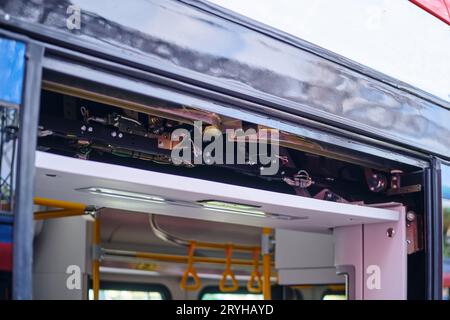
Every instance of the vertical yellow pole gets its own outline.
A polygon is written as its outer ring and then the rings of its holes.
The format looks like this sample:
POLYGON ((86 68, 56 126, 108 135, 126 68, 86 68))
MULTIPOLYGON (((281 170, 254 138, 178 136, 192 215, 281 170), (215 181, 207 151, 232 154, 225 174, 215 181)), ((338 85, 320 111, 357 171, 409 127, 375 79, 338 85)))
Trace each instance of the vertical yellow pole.
POLYGON ((95 217, 93 228, 93 237, 92 241, 93 249, 93 253, 92 270, 92 282, 93 280, 92 286, 93 290, 94 300, 99 300, 100 278, 100 262, 98 254, 98 249, 100 245, 100 220, 97 214, 95 217))
MULTIPOLYGON (((271 263, 271 259, 270 252, 268 252, 269 247, 269 243, 267 243, 267 248, 263 249, 266 252, 262 252, 263 254, 263 294, 264 300, 271 300, 271 287, 270 283, 271 263)), ((263 237, 269 237, 272 231, 272 229, 268 228, 263 228, 263 237)))

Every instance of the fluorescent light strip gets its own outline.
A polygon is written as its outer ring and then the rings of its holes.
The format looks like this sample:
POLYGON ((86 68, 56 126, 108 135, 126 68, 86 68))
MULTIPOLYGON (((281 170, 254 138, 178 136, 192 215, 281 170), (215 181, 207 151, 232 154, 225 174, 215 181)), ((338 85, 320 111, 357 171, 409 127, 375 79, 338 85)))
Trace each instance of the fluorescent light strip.
POLYGON ((295 217, 286 215, 278 214, 267 213, 257 209, 258 206, 247 205, 227 202, 218 201, 214 200, 208 200, 204 201, 198 201, 205 209, 218 212, 236 214, 256 217, 259 218, 270 218, 282 220, 308 219, 308 217, 295 217))
POLYGON ((250 205, 246 205, 242 204, 227 202, 212 200, 207 200, 203 201, 198 201, 205 209, 229 213, 247 215, 261 217, 266 217, 267 215, 266 213, 257 209, 260 207, 250 205))
POLYGON ((92 194, 105 196, 123 199, 132 200, 144 201, 154 203, 165 203, 165 199, 161 197, 152 195, 120 190, 107 188, 97 187, 90 187, 86 188, 82 188, 76 189, 78 191, 90 193, 92 194))
POLYGON ((207 210, 224 213, 228 213, 235 214, 244 215, 262 218, 267 217, 267 214, 263 212, 255 212, 239 210, 240 211, 234 210, 223 209, 206 206, 203 207, 207 210))
POLYGON ((130 275, 154 276, 159 276, 160 274, 159 272, 147 270, 139 270, 127 268, 123 268, 109 267, 101 266, 100 268, 100 272, 103 273, 113 274, 130 275))
POLYGON ((308 217, 295 217, 286 215, 267 213, 258 209, 258 206, 248 205, 236 203, 212 200, 199 201, 195 203, 187 202, 179 202, 171 200, 167 200, 158 196, 109 188, 97 187, 87 187, 85 188, 78 188, 77 191, 90 193, 96 195, 111 197, 128 200, 133 200, 142 201, 160 204, 165 204, 185 206, 200 206, 205 209, 217 212, 242 215, 250 216, 260 218, 270 218, 282 220, 287 220, 308 219, 308 217))

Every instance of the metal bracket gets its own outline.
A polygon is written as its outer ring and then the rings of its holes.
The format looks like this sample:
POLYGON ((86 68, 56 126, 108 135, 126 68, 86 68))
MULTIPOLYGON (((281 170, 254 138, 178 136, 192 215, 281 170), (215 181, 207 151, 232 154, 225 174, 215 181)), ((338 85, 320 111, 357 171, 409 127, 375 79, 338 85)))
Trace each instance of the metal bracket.
POLYGON ((423 250, 424 246, 424 242, 422 230, 423 222, 422 216, 417 215, 413 211, 409 211, 406 215, 406 231, 407 251, 408 255, 423 250))
POLYGON ((92 259, 95 260, 101 261, 103 256, 103 250, 100 245, 92 245, 92 259))
POLYGON ((262 255, 267 254, 269 254, 273 252, 274 242, 273 236, 264 234, 261 237, 261 253, 262 255))
POLYGON ((420 184, 415 184, 417 185, 404 186, 402 187, 392 188, 388 190, 387 191, 387 195, 394 195, 405 194, 409 193, 420 192, 422 189, 422 185, 420 184))
POLYGON ((85 215, 88 215, 95 219, 98 216, 100 208, 95 206, 87 206, 85 209, 85 215))

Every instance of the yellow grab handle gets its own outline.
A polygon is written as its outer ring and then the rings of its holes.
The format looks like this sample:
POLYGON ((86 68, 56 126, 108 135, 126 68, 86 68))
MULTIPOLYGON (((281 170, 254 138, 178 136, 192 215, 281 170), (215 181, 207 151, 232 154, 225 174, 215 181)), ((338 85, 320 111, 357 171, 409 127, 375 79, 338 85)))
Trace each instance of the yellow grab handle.
POLYGON ((194 254, 195 250, 195 243, 191 242, 189 246, 188 262, 188 266, 187 270, 183 273, 181 280, 180 286, 182 290, 191 291, 195 291, 201 288, 201 281, 197 274, 197 273, 193 265, 194 254), (187 281, 190 276, 191 276, 194 281, 194 283, 190 285, 187 285, 187 281))
POLYGON ((222 275, 222 279, 221 279, 219 284, 219 288, 221 292, 233 292, 238 290, 239 288, 239 286, 234 274, 231 270, 225 270, 222 275), (227 286, 226 283, 228 277, 230 277, 231 283, 232 283, 231 286, 227 286))
POLYGON ((201 285, 201 281, 196 272, 194 268, 192 268, 187 270, 183 273, 181 281, 180 286, 182 290, 191 291, 195 291, 200 289, 201 285), (194 283, 193 284, 187 285, 187 281, 189 277, 190 275, 194 281, 194 283))
POLYGON ((233 292, 238 290, 239 286, 234 274, 231 269, 232 245, 228 245, 226 249, 226 267, 222 275, 222 277, 219 284, 219 288, 221 292, 233 292), (227 286, 226 283, 228 276, 231 280, 231 286, 227 286))
POLYGON ((252 293, 260 293, 262 290, 262 279, 258 269, 259 267, 259 258, 260 250, 255 248, 254 253, 254 270, 253 270, 247 283, 247 290, 252 293), (253 285, 256 283, 256 286, 253 285))
POLYGON ((249 281, 247 283, 247 290, 252 293, 261 293, 262 291, 262 281, 261 274, 257 271, 252 271, 249 281), (256 281, 256 286, 253 286, 253 285, 256 281))

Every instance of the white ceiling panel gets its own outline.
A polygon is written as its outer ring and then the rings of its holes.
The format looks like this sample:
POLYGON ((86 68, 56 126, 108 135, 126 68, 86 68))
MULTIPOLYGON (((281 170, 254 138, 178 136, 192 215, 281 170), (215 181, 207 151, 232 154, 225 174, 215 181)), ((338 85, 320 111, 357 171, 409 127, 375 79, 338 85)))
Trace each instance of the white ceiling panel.
POLYGON ((387 209, 361 206, 320 200, 268 191, 185 177, 72 158, 37 151, 36 156, 36 179, 35 192, 36 196, 124 210, 204 220, 253 226, 325 232, 336 226, 373 223, 398 220, 398 213, 387 209), (214 200, 259 206, 258 210, 273 214, 288 215, 292 220, 284 220, 271 217, 259 217, 226 212, 208 210, 195 203, 203 200, 214 200), (107 188, 157 196, 168 201, 161 203, 153 203, 141 200, 124 199, 78 191, 77 189, 90 187, 107 188))

